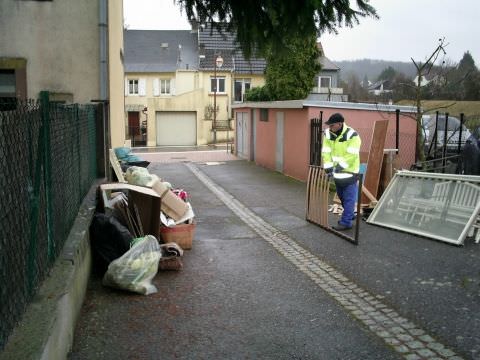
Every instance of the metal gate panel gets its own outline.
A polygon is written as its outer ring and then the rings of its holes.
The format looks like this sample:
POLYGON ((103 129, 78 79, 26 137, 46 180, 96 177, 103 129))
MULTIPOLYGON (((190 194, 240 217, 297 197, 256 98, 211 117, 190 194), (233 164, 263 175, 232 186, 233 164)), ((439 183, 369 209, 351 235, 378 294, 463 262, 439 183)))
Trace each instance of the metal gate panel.
POLYGON ((248 158, 248 113, 244 112, 236 112, 236 136, 237 152, 237 156, 244 158, 248 158))

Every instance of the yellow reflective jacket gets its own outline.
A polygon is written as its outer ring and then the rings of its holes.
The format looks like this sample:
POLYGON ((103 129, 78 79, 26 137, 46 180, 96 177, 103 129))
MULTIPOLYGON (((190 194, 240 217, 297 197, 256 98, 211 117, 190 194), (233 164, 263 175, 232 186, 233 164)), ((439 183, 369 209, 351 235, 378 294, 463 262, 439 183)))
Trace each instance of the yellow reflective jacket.
POLYGON ((360 165, 360 154, 361 140, 358 134, 355 130, 344 123, 341 133, 337 136, 328 129, 325 130, 323 139, 322 150, 322 156, 323 168, 328 169, 333 168, 337 170, 334 174, 334 178, 345 178, 353 176, 346 173, 342 174, 339 170, 351 173, 358 173, 360 165))

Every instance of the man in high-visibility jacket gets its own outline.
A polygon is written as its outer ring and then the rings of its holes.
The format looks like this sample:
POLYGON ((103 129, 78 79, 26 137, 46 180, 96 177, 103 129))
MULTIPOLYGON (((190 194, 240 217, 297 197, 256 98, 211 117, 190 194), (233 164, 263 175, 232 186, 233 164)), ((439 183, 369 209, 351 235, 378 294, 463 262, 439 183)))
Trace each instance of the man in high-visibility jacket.
POLYGON ((346 230, 352 228, 352 222, 355 218, 354 209, 358 194, 357 177, 360 165, 360 155, 361 140, 357 132, 346 124, 341 113, 334 113, 325 124, 329 126, 325 131, 322 146, 322 156, 323 168, 328 174, 333 175, 337 193, 344 209, 341 218, 333 228, 337 230, 346 230))

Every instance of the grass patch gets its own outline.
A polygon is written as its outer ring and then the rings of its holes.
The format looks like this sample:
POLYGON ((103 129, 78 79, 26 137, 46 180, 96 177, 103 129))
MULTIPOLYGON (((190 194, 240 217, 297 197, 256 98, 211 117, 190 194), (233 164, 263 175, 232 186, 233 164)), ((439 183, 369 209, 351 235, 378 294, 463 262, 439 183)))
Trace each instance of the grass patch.
MULTIPOLYGON (((422 103, 422 108, 429 114, 435 114, 436 110, 442 113, 449 113, 449 115, 459 118, 461 113, 464 113, 465 117, 465 124, 470 130, 480 126, 480 101, 466 101, 444 100, 424 100, 422 103)), ((415 106, 415 100, 401 100, 395 104, 402 105, 415 106)))

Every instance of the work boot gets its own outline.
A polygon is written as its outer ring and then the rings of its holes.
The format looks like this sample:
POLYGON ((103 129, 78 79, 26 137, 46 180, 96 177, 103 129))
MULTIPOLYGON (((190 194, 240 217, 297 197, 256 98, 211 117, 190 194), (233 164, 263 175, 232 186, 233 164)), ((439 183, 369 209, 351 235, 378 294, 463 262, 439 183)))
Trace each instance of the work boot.
POLYGON ((351 229, 353 227, 351 226, 347 226, 343 224, 339 223, 336 225, 332 226, 333 229, 338 231, 342 231, 351 229))

